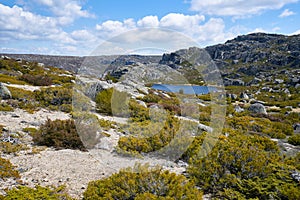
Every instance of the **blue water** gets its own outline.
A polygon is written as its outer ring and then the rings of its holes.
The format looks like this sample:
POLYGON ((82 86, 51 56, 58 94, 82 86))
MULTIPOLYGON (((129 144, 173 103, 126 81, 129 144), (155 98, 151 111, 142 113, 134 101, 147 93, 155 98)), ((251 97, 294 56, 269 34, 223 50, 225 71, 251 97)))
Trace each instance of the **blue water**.
POLYGON ((211 92, 216 91, 218 90, 214 87, 202 86, 195 85, 191 86, 187 85, 177 85, 159 84, 155 84, 151 87, 154 89, 155 89, 168 92, 179 93, 180 90, 183 90, 183 93, 186 94, 208 94, 211 92))

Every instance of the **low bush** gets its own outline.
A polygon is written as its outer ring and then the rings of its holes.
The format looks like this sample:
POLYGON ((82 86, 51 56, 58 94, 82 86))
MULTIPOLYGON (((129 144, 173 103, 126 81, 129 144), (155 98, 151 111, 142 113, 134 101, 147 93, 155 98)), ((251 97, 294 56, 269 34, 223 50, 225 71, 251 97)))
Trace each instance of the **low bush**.
POLYGON ((142 152, 147 153, 151 152, 156 151, 167 145, 174 137, 178 131, 179 127, 179 120, 169 114, 163 122, 149 122, 149 124, 145 125, 146 122, 137 126, 139 124, 133 124, 134 129, 139 128, 140 132, 135 134, 134 132, 129 135, 131 136, 121 137, 118 142, 118 147, 125 151, 141 153, 142 152))
POLYGON ((288 143, 289 143, 296 146, 300 146, 300 134, 296 134, 294 135, 289 137, 288 139, 288 143))
POLYGON ((125 92, 121 92, 113 88, 108 88, 110 89, 103 90, 99 92, 96 96, 95 100, 98 112, 116 116, 124 117, 128 117, 130 113, 129 112, 129 95, 125 92))
POLYGON ((43 107, 49 108, 53 110, 60 110, 66 112, 71 112, 72 104, 72 87, 67 87, 57 87, 41 89, 41 91, 35 91, 34 94, 35 100, 38 101, 40 106, 43 107))
POLYGON ((47 187, 37 186, 34 188, 32 188, 24 186, 19 186, 19 187, 9 190, 5 196, 0 196, 0 200, 16 200, 14 199, 23 200, 72 200, 72 199, 65 191, 65 186, 56 187, 52 187, 48 186, 47 187))
POLYGON ((11 163, 10 161, 0 157, 0 179, 13 178, 17 179, 21 177, 20 176, 19 173, 11 163))
POLYGON ((1 103, 0 106, 0 111, 10 112, 13 111, 13 108, 9 105, 6 103, 1 103))
POLYGON ((50 77, 43 75, 34 75, 28 74, 24 74, 20 77, 20 81, 21 80, 36 86, 48 86, 52 85, 52 79, 50 77))
POLYGON ((79 136, 78 136, 74 120, 59 120, 51 121, 49 118, 40 128, 38 132, 33 134, 32 137, 33 137, 33 141, 38 145, 42 145, 50 147, 53 147, 57 149, 63 149, 67 148, 70 149, 74 149, 85 150, 85 148, 79 136))
POLYGON ((29 149, 28 148, 25 144, 13 144, 9 142, 0 142, 0 152, 7 154, 15 154, 15 155, 19 152, 25 150, 29 149))
POLYGON ((152 168, 152 169, 147 166, 136 165, 135 168, 122 170, 119 172, 105 179, 90 182, 83 196, 83 200, 106 199, 120 199, 127 200, 138 199, 142 200, 147 199, 178 199, 185 200, 191 199, 195 200, 202 199, 202 194, 195 186, 193 182, 189 181, 182 175, 177 175, 168 171, 163 171, 161 167, 152 168))
POLYGON ((205 193, 209 193, 219 199, 295 199, 299 198, 298 183, 291 176, 291 172, 294 167, 283 163, 277 143, 272 141, 268 138, 256 135, 245 135, 232 130, 229 136, 220 140, 207 157, 199 157, 195 156, 191 161, 188 171, 191 177, 195 180, 197 185, 203 189, 205 193))

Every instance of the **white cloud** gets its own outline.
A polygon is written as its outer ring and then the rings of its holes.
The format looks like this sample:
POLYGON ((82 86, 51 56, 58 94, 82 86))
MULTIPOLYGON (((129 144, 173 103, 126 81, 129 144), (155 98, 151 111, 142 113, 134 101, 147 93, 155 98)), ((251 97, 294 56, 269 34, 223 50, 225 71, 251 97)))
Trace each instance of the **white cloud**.
POLYGON ((154 16, 150 15, 152 16, 147 16, 141 19, 137 22, 137 25, 141 27, 158 27, 159 25, 159 21, 157 16, 154 16))
POLYGON ((160 26, 166 28, 170 28, 170 29, 183 31, 187 29, 190 31, 200 25, 200 23, 204 21, 205 19, 206 18, 202 15, 185 15, 177 13, 171 13, 161 18, 163 19, 160 20, 160 26))
POLYGON ((300 33, 300 29, 290 34, 291 35, 299 35, 300 33))
POLYGON ((96 30, 99 31, 100 37, 105 38, 107 38, 115 36, 130 30, 135 28, 136 27, 135 23, 133 19, 128 19, 126 20, 122 21, 124 22, 110 20, 106 21, 101 24, 97 24, 96 26, 96 30))
MULTIPOLYGON (((82 54, 81 52, 88 54, 92 49, 96 47, 98 39, 95 34, 87 30, 76 30, 70 33, 63 30, 63 26, 61 25, 59 17, 42 16, 28 11, 23 8, 16 5, 12 7, 6 6, 0 3, 0 46, 4 47, 14 43, 18 44, 18 40, 23 42, 28 41, 26 48, 18 52, 26 52, 30 50, 32 53, 65 54, 69 53, 74 54, 76 48, 77 50, 77 54, 82 54), (37 47, 38 42, 43 41, 43 45, 47 44, 48 48, 37 47)), ((51 0, 42 0, 50 5, 51 0)))
MULTIPOLYGON (((146 16, 136 22, 132 19, 121 21, 113 21, 109 20, 102 23, 96 25, 96 29, 99 33, 98 35, 104 39, 108 39, 131 30, 139 28, 143 29, 146 28, 159 28, 149 31, 145 31, 141 30, 139 33, 139 37, 144 37, 144 40, 146 40, 154 42, 158 42, 164 40, 172 40, 170 35, 163 31, 159 31, 159 29, 166 29, 184 34, 189 37, 201 43, 201 45, 206 45, 211 44, 217 42, 223 42, 227 39, 232 37, 232 34, 228 33, 225 33, 225 26, 224 21, 220 18, 212 18, 205 23, 205 17, 202 15, 187 15, 176 13, 169 13, 160 19, 156 16, 146 16), (130 23, 126 22, 130 20, 130 23)), ((131 34, 125 35, 125 36, 117 39, 120 41, 122 40, 128 42, 142 39, 135 37, 131 34)))
POLYGON ((239 17, 251 15, 256 14, 258 14, 263 11, 268 10, 279 9, 288 4, 291 3, 297 2, 299 0, 259 0, 261 1, 253 0, 239 0, 235 1, 231 0, 212 0, 208 1, 198 0, 192 0, 191 3, 191 9, 194 11, 198 11, 202 13, 213 15, 226 16, 239 16, 239 17))
POLYGON ((280 31, 282 29, 279 27, 275 27, 271 30, 274 32, 280 31))
POLYGON ((256 28, 255 29, 248 32, 248 34, 255 33, 267 33, 268 31, 260 27, 256 28))
POLYGON ((90 13, 86 10, 84 10, 80 4, 80 1, 76 0, 35 0, 36 3, 40 5, 44 6, 52 12, 55 17, 57 17, 59 23, 63 25, 71 23, 76 19, 82 17, 87 18, 94 17, 94 15, 90 13))
POLYGON ((24 39, 29 38, 33 39, 36 38, 47 37, 52 34, 55 34, 60 31, 57 26, 57 22, 54 18, 37 15, 27 11, 25 11, 20 7, 16 6, 10 7, 0 4, 0 29, 3 35, 9 35, 15 38, 24 39))
POLYGON ((287 16, 295 15, 295 13, 294 12, 289 10, 290 9, 285 9, 279 16, 280 18, 289 17, 287 16))

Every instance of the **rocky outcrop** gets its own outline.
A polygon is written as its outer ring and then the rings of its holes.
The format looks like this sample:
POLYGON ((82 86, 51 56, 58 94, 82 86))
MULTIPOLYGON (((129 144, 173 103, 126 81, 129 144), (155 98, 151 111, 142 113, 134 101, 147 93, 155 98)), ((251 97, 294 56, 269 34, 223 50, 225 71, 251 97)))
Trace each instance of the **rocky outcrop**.
POLYGON ((205 48, 209 53, 214 60, 230 60, 233 64, 244 63, 254 63, 252 71, 256 72, 255 62, 256 63, 263 60, 267 61, 266 63, 277 66, 290 65, 291 67, 295 67, 299 66, 300 44, 300 35, 288 36, 274 34, 256 33, 252 33, 254 34, 243 35, 236 38, 228 41, 224 44, 222 44, 211 46, 205 48))
POLYGON ((0 98, 3 99, 11 99, 12 97, 11 93, 7 87, 2 83, 0 81, 0 98))

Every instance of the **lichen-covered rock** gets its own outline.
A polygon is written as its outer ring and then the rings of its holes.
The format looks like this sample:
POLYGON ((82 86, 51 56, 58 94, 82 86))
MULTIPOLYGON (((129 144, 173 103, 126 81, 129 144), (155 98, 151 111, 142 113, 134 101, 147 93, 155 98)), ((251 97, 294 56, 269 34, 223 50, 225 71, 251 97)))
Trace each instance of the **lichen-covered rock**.
POLYGON ((0 83, 0 98, 5 99, 11 99, 12 97, 11 93, 7 87, 2 83, 0 83))
POLYGON ((267 114, 265 106, 259 103, 254 103, 256 104, 253 104, 247 109, 251 112, 257 114, 267 114))

